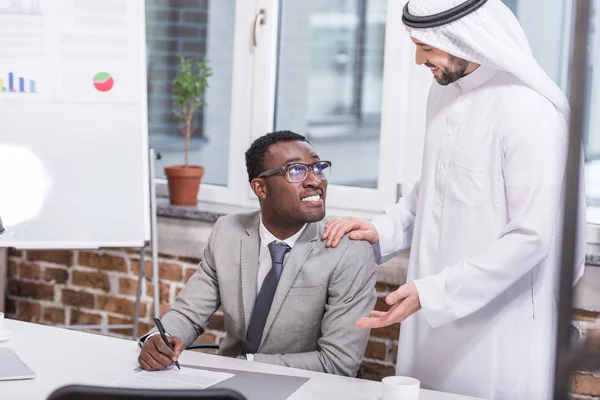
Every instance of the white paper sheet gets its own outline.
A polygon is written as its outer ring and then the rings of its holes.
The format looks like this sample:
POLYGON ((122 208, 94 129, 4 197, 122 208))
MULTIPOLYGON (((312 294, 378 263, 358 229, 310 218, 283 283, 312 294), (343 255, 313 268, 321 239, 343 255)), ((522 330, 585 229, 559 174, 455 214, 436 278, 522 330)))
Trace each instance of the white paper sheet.
POLYGON ((214 385, 234 376, 234 374, 215 372, 192 368, 183 368, 179 370, 176 368, 168 368, 170 369, 159 371, 143 371, 135 373, 125 379, 115 382, 113 386, 128 388, 172 389, 203 389, 214 385))

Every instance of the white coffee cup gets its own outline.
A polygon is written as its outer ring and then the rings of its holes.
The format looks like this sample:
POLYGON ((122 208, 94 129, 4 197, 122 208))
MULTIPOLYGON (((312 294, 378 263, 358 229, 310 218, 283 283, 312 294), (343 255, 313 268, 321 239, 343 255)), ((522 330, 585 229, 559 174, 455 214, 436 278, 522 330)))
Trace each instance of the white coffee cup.
POLYGON ((399 376, 391 376, 382 379, 383 386, 383 400, 419 400, 420 381, 414 378, 399 376))
POLYGON ((0 312, 0 332, 1 334, 4 328, 4 313, 0 312))

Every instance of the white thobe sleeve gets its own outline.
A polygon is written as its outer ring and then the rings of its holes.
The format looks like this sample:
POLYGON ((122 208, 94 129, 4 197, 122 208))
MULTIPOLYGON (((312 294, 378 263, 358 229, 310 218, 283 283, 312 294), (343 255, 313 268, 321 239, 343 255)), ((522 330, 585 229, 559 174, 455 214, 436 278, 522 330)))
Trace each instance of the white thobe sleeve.
POLYGON ((432 327, 438 327, 469 315, 482 308, 537 266, 548 256, 553 240, 557 215, 561 213, 561 190, 565 174, 568 143, 568 134, 565 122, 552 106, 542 107, 538 104, 536 109, 518 109, 500 129, 502 136, 503 173, 508 214, 508 222, 493 244, 476 255, 465 258, 437 274, 415 281, 425 318, 432 327))
POLYGON ((373 245, 374 254, 376 263, 380 264, 390 259, 396 254, 409 248, 411 244, 419 191, 419 182, 417 182, 411 191, 407 196, 401 198, 396 204, 389 206, 384 209, 384 214, 375 218, 372 222, 376 229, 379 237, 379 242, 373 245))

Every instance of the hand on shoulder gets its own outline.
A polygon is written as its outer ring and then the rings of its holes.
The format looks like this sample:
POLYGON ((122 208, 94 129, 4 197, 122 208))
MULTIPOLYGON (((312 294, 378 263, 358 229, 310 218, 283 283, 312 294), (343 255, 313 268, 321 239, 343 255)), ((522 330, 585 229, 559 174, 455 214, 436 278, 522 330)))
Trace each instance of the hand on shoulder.
POLYGON ((336 247, 339 243, 343 236, 349 233, 349 238, 353 240, 365 240, 372 244, 377 243, 379 239, 377 231, 371 223, 362 219, 354 217, 346 217, 348 218, 340 219, 334 218, 327 221, 322 238, 326 240, 326 247, 336 247))

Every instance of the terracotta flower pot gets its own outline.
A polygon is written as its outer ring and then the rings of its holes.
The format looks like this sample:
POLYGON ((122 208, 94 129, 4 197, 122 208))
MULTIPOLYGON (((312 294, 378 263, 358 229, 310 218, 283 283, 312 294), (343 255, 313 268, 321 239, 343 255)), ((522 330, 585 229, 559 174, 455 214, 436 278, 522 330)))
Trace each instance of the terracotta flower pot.
POLYGON ((185 205, 192 206, 197 204, 197 198, 201 181, 204 174, 204 167, 198 166, 169 165, 164 167, 165 175, 167 176, 170 199, 170 203, 174 205, 185 205))

